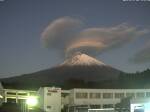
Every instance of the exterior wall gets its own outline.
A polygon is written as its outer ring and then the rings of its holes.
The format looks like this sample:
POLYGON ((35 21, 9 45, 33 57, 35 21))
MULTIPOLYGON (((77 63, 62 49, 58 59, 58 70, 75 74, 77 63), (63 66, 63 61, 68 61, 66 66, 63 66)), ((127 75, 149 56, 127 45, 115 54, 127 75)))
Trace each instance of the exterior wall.
POLYGON ((44 93, 44 88, 40 88, 38 91, 39 101, 39 106, 43 111, 44 109, 44 96, 45 98, 44 93))
POLYGON ((150 98, 150 89, 72 89, 70 95, 70 104, 73 105, 100 105, 103 109, 104 105, 112 105, 114 106, 115 104, 120 102, 120 99, 127 97, 130 95, 134 97, 133 98, 137 99, 140 98, 150 98), (99 94, 97 96, 95 95, 94 97, 93 93, 95 94, 99 94), (94 98, 95 96, 99 98, 94 98))
POLYGON ((43 87, 45 88, 40 88, 38 94, 39 92, 39 95, 43 101, 40 102, 44 103, 40 105, 43 110, 43 106, 44 107, 44 111, 49 112, 61 112, 61 89, 59 88, 47 87, 43 87), (41 92, 42 90, 43 92, 44 93, 41 92))
POLYGON ((3 96, 4 91, 3 93, 3 87, 0 81, 0 107, 4 101, 3 98, 4 94, 3 96))
POLYGON ((75 105, 76 104, 74 100, 75 100, 75 92, 73 88, 71 91, 70 89, 70 94, 68 98, 69 98, 69 104, 71 105, 75 105))
POLYGON ((67 106, 70 102, 69 103, 70 95, 70 91, 68 90, 62 90, 61 93, 61 99, 62 109, 66 104, 67 106))
POLYGON ((0 107, 4 101, 4 93, 3 89, 0 89, 0 107))

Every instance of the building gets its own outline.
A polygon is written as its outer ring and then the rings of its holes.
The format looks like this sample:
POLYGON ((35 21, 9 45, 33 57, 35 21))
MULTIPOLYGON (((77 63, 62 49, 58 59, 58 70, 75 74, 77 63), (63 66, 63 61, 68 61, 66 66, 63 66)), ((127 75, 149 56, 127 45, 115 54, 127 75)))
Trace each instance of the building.
MULTIPOLYGON (((46 86, 45 91, 43 87, 42 90, 45 93, 41 93, 40 98, 44 99, 42 103, 44 107, 45 110, 47 110, 47 112, 51 112, 50 109, 51 107, 51 109, 57 105, 57 108, 62 109, 67 107, 67 111, 69 112, 73 112, 78 111, 78 112, 82 111, 86 111, 91 108, 96 109, 112 108, 115 107, 115 104, 120 103, 120 100, 127 97, 131 97, 134 99, 139 99, 150 98, 150 89, 81 89, 77 88, 69 90, 63 90, 55 92, 53 89, 56 90, 61 88, 51 88, 47 87, 46 86), (41 98, 44 97, 46 98, 41 98)), ((41 91, 40 89, 39 91, 41 91)))
POLYGON ((3 87, 0 81, 0 105, 2 105, 3 101, 3 87))
POLYGON ((42 87, 38 90, 39 100, 39 107, 46 112, 61 112, 61 105, 62 107, 61 102, 61 88, 49 87, 42 87))
POLYGON ((9 89, 1 89, 2 92, 1 93, 3 98, 3 102, 7 102, 20 103, 25 102, 26 99, 30 96, 36 96, 37 94, 37 92, 35 91, 27 90, 23 90, 9 89))
POLYGON ((12 102, 20 103, 20 101, 25 100, 30 96, 33 96, 38 95, 39 101, 39 108, 46 111, 47 112, 61 112, 61 110, 65 109, 65 112, 74 112, 78 111, 78 112, 82 111, 87 112, 88 109, 97 109, 112 108, 124 98, 128 97, 132 97, 135 101, 141 101, 144 99, 150 99, 150 89, 86 89, 76 88, 69 90, 61 90, 61 88, 49 87, 42 87, 37 91, 20 90, 6 89, 1 89, 2 92, 3 90, 3 101, 6 102, 14 101, 12 102))
POLYGON ((85 110, 89 108, 102 108, 100 109, 107 108, 111 108, 115 107, 115 104, 119 103, 121 99, 128 97, 133 97, 131 98, 137 99, 150 98, 150 89, 74 89, 70 90, 70 93, 68 98, 69 102, 68 106, 70 107, 70 111, 78 111, 82 109, 82 110, 84 109, 85 110))

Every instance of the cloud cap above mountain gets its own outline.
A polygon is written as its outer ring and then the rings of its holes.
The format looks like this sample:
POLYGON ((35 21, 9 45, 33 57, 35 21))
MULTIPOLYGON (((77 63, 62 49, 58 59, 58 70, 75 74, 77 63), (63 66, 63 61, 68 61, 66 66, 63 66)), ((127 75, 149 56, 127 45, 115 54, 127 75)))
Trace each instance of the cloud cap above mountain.
POLYGON ((63 18, 59 18, 49 24, 49 26, 43 31, 42 36, 42 40, 47 47, 56 49, 60 52, 64 54, 66 56, 71 55, 75 52, 80 52, 92 55, 96 55, 95 56, 109 49, 117 48, 133 40, 143 36, 144 35, 150 32, 148 29, 140 29, 139 27, 130 25, 126 23, 124 23, 114 26, 106 27, 102 27, 84 28, 83 30, 82 24, 83 26, 83 22, 78 19, 70 17, 61 17, 63 18))

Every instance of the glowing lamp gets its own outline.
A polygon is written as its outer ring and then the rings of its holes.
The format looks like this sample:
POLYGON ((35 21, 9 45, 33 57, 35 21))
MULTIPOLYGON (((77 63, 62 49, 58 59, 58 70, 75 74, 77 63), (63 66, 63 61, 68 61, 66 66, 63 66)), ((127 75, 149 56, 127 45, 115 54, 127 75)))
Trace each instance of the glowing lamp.
POLYGON ((2 97, 4 96, 0 95, 0 99, 4 98, 2 97))
POLYGON ((33 107, 37 105, 38 103, 37 97, 33 96, 31 96, 27 98, 26 103, 29 107, 33 107))

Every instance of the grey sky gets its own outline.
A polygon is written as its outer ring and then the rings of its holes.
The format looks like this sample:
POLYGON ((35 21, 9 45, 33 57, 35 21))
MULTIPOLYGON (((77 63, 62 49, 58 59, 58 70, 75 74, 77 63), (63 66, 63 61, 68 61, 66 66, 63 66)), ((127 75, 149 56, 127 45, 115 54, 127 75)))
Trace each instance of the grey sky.
MULTIPOLYGON (((29 73, 34 72, 52 67, 58 64, 63 62, 64 56, 59 54, 55 49, 47 49, 42 45, 41 40, 41 34, 48 25, 53 21, 61 17, 68 16, 78 18, 84 22, 84 28, 103 27, 111 27, 116 26, 123 23, 126 23, 132 26, 136 26, 140 29, 150 29, 150 2, 124 2, 121 0, 60 0, 5 0, 0 2, 0 69, 0 77, 11 76, 29 73)), ((150 63, 149 59, 145 62, 138 63, 138 64, 131 60, 137 53, 141 52, 140 50, 144 48, 146 49, 145 46, 150 40, 149 33, 140 38, 126 44, 115 49, 109 50, 103 53, 101 53, 96 57, 105 63, 110 65, 118 69, 122 70, 126 72, 132 72, 141 71, 150 68, 150 63)))

